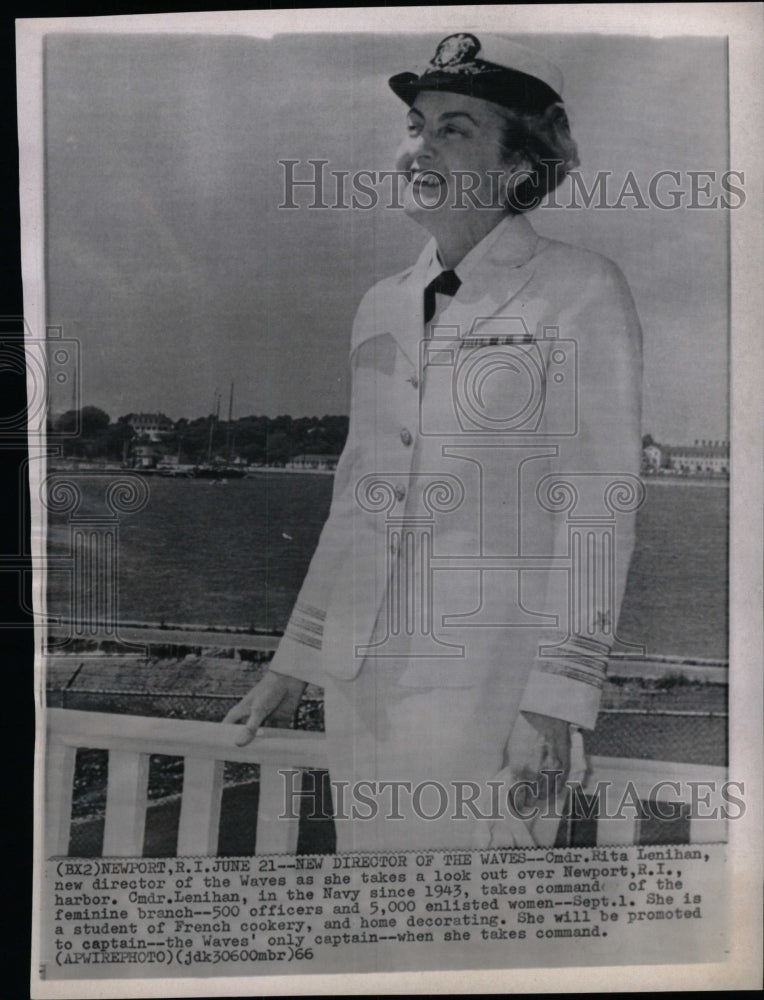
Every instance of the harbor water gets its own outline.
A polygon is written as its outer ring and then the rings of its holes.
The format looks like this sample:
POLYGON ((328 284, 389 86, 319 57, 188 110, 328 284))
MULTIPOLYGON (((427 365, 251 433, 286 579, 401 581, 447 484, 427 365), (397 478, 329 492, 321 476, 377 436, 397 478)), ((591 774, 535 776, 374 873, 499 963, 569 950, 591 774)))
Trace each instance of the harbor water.
MULTIPOLYGON (((209 481, 150 478, 148 503, 138 512, 120 517, 118 549, 118 617, 123 621, 196 624, 272 630, 284 629, 329 509, 333 479, 329 476, 261 472, 249 478, 212 485, 209 481)), ((719 659, 727 658, 727 549, 729 492, 722 484, 647 482, 646 499, 637 516, 637 541, 618 629, 621 639, 646 646, 646 654, 719 659)), ((48 605, 50 613, 72 617, 70 581, 66 573, 49 573, 48 605)), ((66 558, 71 544, 67 515, 50 513, 48 556, 66 558)), ((96 511, 103 486, 82 477, 83 509, 96 511)))

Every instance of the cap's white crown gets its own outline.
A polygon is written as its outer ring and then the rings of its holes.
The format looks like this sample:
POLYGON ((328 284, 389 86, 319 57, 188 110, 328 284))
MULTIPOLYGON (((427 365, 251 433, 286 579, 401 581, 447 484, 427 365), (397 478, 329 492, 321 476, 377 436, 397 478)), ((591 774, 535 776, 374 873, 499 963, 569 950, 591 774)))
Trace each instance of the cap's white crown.
POLYGON ((487 34, 474 30, 465 29, 480 42, 480 49, 477 55, 478 59, 493 63, 508 69, 522 72, 541 80, 561 96, 564 84, 563 75, 557 66, 536 52, 514 41, 506 35, 487 34))

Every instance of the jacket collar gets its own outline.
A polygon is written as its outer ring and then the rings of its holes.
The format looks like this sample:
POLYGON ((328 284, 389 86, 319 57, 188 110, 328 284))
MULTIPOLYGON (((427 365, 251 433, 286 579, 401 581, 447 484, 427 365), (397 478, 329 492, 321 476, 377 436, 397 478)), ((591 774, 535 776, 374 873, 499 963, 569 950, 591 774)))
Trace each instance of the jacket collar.
MULTIPOLYGON (((457 293, 438 318, 438 324, 457 327, 456 336, 467 336, 477 317, 493 315, 499 307, 513 297, 531 276, 523 266, 535 255, 540 239, 524 215, 506 217, 473 248, 455 269, 462 283, 457 293)), ((436 240, 430 239, 412 268, 380 283, 371 290, 367 304, 353 331, 352 350, 368 339, 383 333, 391 333, 411 362, 417 363, 420 343, 424 337, 423 316, 423 296, 426 285, 442 268, 437 256, 436 240)))
MULTIPOLYGON (((539 238, 525 215, 506 216, 477 244, 468 253, 454 270, 463 284, 474 285, 489 274, 492 268, 498 268, 503 275, 507 268, 517 267, 525 263, 534 254, 539 238)), ((429 265, 425 285, 442 270, 443 266, 438 256, 435 241, 431 239, 420 258, 425 258, 429 265)))

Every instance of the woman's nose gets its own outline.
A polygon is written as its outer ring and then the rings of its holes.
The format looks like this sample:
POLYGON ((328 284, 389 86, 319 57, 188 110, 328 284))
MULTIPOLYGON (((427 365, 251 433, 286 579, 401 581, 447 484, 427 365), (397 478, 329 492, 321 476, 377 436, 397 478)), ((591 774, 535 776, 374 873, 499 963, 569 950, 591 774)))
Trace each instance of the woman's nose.
POLYGON ((424 158, 428 160, 434 156, 434 147, 430 135, 423 130, 416 136, 412 138, 413 157, 420 160, 424 158))
POLYGON ((414 136, 407 136, 400 145, 397 156, 397 160, 399 169, 409 169, 415 162, 419 163, 430 164, 435 156, 435 151, 430 137, 425 133, 414 136))

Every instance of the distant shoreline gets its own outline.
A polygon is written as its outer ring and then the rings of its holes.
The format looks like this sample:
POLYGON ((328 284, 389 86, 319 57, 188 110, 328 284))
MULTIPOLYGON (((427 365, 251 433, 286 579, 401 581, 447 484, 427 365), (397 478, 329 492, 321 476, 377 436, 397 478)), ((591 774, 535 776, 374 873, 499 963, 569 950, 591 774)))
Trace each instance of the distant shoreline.
POLYGON ((650 476, 648 477, 641 477, 643 483, 648 484, 689 486, 707 486, 717 488, 729 488, 730 482, 728 479, 721 479, 702 477, 650 476))
MULTIPOLYGON (((726 479, 696 476, 678 476, 662 475, 658 476, 639 477, 643 483, 665 486, 674 485, 698 487, 729 488, 730 481, 726 479)), ((156 470, 143 470, 139 468, 124 468, 111 464, 102 465, 83 461, 70 464, 49 464, 49 472, 59 472, 96 471, 115 474, 130 473, 157 475, 156 470)), ((245 478, 251 478, 260 474, 277 474, 334 476, 335 469, 315 469, 272 467, 264 467, 245 468, 245 478)), ((159 478, 177 480, 193 478, 180 475, 160 475, 159 478)), ((221 471, 221 476, 225 478, 225 473, 221 471)))
POLYGON ((276 467, 259 467, 252 469, 248 469, 246 473, 246 478, 251 478, 254 474, 263 473, 275 473, 323 475, 328 475, 333 476, 335 470, 331 469, 304 469, 276 467))
MULTIPOLYGON (((203 478, 179 473, 165 473, 160 470, 123 467, 112 464, 89 463, 83 461, 72 463, 62 464, 58 463, 49 465, 48 470, 52 472, 97 472, 117 475, 125 473, 135 473, 165 480, 182 480, 187 481, 203 478)), ((272 473, 289 474, 334 475, 334 470, 318 469, 304 469, 273 467, 260 467, 248 468, 244 467, 245 474, 243 478, 251 478, 258 474, 268 474, 272 473)), ((226 475, 225 470, 221 470, 220 476, 223 480, 226 475)))

